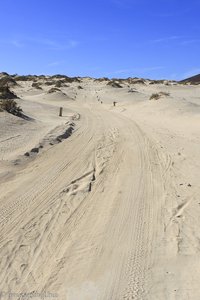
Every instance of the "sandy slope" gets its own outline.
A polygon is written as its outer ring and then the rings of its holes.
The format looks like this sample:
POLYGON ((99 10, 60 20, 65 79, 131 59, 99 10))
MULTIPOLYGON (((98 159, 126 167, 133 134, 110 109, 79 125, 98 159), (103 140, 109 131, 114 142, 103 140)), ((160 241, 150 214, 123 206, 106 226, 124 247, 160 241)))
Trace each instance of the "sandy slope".
POLYGON ((0 255, 0 290, 7 292, 44 292, 57 293, 59 299, 73 300, 162 299, 196 300, 200 298, 199 282, 200 278, 199 241, 200 210, 199 199, 199 146, 200 142, 199 105, 199 87, 191 87, 155 85, 150 86, 134 85, 135 92, 129 92, 130 88, 126 86, 122 89, 108 87, 101 83, 86 79, 82 82, 83 90, 77 90, 75 85, 61 90, 70 96, 55 95, 55 99, 43 93, 33 93, 23 89, 19 90, 24 96, 20 103, 24 109, 34 120, 21 124, 16 117, 0 113, 1 131, 0 141, 2 158, 0 177, 1 181, 0 220, 1 224, 0 255), (59 143, 52 143, 72 122, 74 123, 74 130, 71 136, 59 143), (171 95, 155 101, 148 100, 152 92, 168 91, 171 95), (40 152, 24 158, 23 153, 46 140, 40 152), (60 119, 57 115, 59 105, 64 106, 64 117, 60 119), (117 107, 112 106, 112 101, 117 101, 117 107))

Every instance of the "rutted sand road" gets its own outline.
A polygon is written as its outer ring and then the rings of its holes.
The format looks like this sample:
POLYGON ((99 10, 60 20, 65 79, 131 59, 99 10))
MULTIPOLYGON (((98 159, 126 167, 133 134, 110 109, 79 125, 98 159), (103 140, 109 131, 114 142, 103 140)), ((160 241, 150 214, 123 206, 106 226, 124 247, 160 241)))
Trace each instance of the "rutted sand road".
POLYGON ((151 270, 154 263, 156 252, 155 246, 161 223, 159 219, 161 206, 164 200, 164 188, 163 181, 169 168, 169 163, 159 146, 149 139, 143 131, 131 120, 119 114, 106 109, 98 103, 93 110, 93 104, 86 103, 80 108, 74 103, 73 107, 81 116, 80 120, 76 121, 76 130, 71 137, 47 151, 40 154, 36 159, 1 188, 0 217, 2 232, 0 254, 2 258, 0 265, 0 287, 2 291, 27 292, 39 292, 46 291, 58 294, 58 299, 74 300, 91 299, 113 300, 120 299, 150 299, 150 291, 152 287, 151 270))

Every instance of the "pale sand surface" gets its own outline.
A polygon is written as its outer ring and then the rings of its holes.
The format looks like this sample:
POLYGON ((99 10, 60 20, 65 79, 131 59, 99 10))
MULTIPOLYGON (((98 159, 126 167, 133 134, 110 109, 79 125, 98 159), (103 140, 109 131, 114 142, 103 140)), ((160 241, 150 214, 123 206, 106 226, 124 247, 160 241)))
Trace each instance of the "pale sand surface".
POLYGON ((3 300, 8 298, 8 292, 16 293, 15 298, 19 299, 18 293, 44 292, 57 293, 57 299, 76 300, 116 300, 120 299, 181 300, 200 300, 200 182, 200 86, 190 86, 155 84, 122 84, 123 88, 113 88, 105 83, 86 78, 80 83, 71 83, 66 87, 60 88, 62 92, 47 94, 50 87, 41 82, 43 90, 37 90, 31 87, 31 82, 21 82, 14 90, 20 98, 18 102, 31 120, 24 120, 4 112, 0 112, 0 224, 1 228, 0 243, 0 291, 4 291, 3 300), (151 93, 168 92, 170 96, 163 96, 158 100, 149 100, 151 93), (72 126, 72 135, 58 143, 57 138, 72 126), (62 119, 57 115, 61 105, 64 109, 62 119), (113 101, 117 102, 116 107, 112 106, 113 101), (31 152, 36 147, 38 152, 31 152), (77 88, 80 84, 84 89, 77 88), (131 88, 136 90, 130 93, 131 88))

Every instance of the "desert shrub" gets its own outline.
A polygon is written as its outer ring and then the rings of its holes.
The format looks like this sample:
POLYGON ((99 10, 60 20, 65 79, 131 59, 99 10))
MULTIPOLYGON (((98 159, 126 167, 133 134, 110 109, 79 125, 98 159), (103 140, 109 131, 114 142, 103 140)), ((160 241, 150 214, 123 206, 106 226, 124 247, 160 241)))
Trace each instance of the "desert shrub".
POLYGON ((67 78, 67 76, 65 75, 57 74, 50 77, 53 78, 58 79, 67 78))
POLYGON ((60 92, 61 90, 57 88, 52 88, 47 92, 50 93, 60 92))
POLYGON ((17 84, 15 80, 11 77, 10 76, 6 76, 1 78, 0 79, 0 87, 11 86, 16 86, 17 84))
POLYGON ((15 80, 18 81, 34 81, 36 79, 36 75, 23 75, 21 76, 17 75, 16 77, 15 75, 15 80))
POLYGON ((136 78, 130 78, 130 77, 126 79, 126 82, 130 84, 145 84, 145 80, 143 79, 138 78, 134 77, 136 78))
POLYGON ((149 100, 154 100, 152 99, 157 100, 159 99, 163 96, 170 96, 170 94, 166 92, 161 92, 157 93, 154 93, 150 96, 149 100))
POLYGON ((79 78, 77 77, 65 77, 65 82, 70 83, 77 82, 81 82, 79 78))
POLYGON ((111 86, 115 88, 122 88, 122 86, 118 83, 114 81, 110 81, 106 84, 109 86, 111 86))
POLYGON ((60 80, 56 82, 55 87, 59 88, 63 86, 62 80, 61 82, 60 80))
POLYGON ((39 83, 37 82, 33 82, 32 84, 32 88, 33 87, 37 89, 41 89, 42 91, 42 89, 39 83))
POLYGON ((136 84, 145 84, 145 80, 141 79, 136 79, 138 80, 135 80, 131 83, 136 84))
POLYGON ((97 78, 93 81, 98 82, 110 81, 110 79, 106 77, 101 77, 103 78, 97 78))
POLYGON ((149 100, 154 100, 152 99, 157 100, 160 98, 160 94, 158 93, 154 93, 150 96, 149 100))
POLYGON ((134 93, 138 91, 132 88, 131 87, 128 91, 128 93, 134 93))
POLYGON ((59 88, 67 85, 65 83, 67 82, 63 79, 61 80, 57 80, 55 84, 55 87, 59 88))
POLYGON ((18 97, 12 92, 11 92, 8 86, 0 86, 0 99, 15 99, 18 97))
POLYGON ((66 84, 66 82, 69 83, 76 82, 80 82, 79 78, 77 77, 69 77, 65 75, 55 74, 57 75, 54 75, 50 78, 53 79, 62 79, 66 84))
POLYGON ((45 84, 46 85, 48 86, 55 85, 56 82, 54 81, 46 81, 45 84))
POLYGON ((2 72, 1 71, 0 76, 8 76, 10 75, 6 72, 2 72))
POLYGON ((21 115, 22 110, 21 107, 17 105, 16 101, 12 99, 2 99, 4 100, 0 100, 0 109, 8 112, 12 114, 17 116, 21 115))

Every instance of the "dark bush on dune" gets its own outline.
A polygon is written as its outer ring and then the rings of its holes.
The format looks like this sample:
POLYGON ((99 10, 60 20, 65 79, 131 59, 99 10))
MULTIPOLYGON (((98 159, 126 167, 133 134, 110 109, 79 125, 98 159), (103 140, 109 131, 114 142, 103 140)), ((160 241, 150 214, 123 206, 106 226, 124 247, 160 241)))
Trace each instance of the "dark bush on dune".
POLYGON ((50 78, 53 79, 60 79, 64 80, 65 83, 80 82, 79 78, 77 77, 69 77, 65 75, 55 74, 57 75, 54 75, 50 78))
POLYGON ((150 96, 149 100, 157 100, 161 98, 163 96, 170 96, 170 94, 166 92, 161 92, 157 93, 154 93, 150 96))
POLYGON ((9 74, 5 72, 0 72, 0 76, 9 76, 9 74))
POLYGON ((62 87, 67 87, 66 83, 65 85, 66 81, 62 79, 63 80, 57 80, 55 84, 55 87, 59 88, 62 87))
POLYGON ((61 92, 61 90, 57 88, 51 88, 48 92, 49 94, 57 92, 61 92))
POLYGON ((2 99, 4 100, 0 100, 0 109, 3 110, 4 110, 12 114, 17 116, 21 116, 21 114, 22 110, 20 106, 18 106, 15 100, 11 99, 2 99))
POLYGON ((46 85, 48 86, 55 85, 55 81, 46 81, 45 84, 46 85))
POLYGON ((18 76, 19 75, 15 76, 15 80, 18 81, 35 81, 37 76, 35 75, 26 75, 18 76))
POLYGON ((110 81, 106 84, 109 86, 111 86, 115 88, 122 88, 122 86, 118 83, 114 81, 110 81))
POLYGON ((154 93, 150 96, 149 100, 158 100, 160 98, 160 94, 158 93, 154 93))
POLYGON ((112 81, 120 83, 125 83, 126 81, 126 79, 116 78, 112 78, 111 81, 112 81))
POLYGON ((54 78, 57 79, 69 78, 65 75, 58 74, 51 76, 52 80, 54 78))
POLYGON ((128 90, 128 93, 136 93, 138 91, 132 88, 128 90))
POLYGON ((93 81, 98 82, 110 81, 110 79, 106 77, 101 77, 103 78, 98 78, 93 81))
POLYGON ((66 83, 68 83, 79 82, 77 83, 81 82, 79 78, 75 77, 66 77, 65 80, 66 83))
POLYGON ((131 83, 136 84, 145 84, 145 80, 141 79, 136 79, 138 80, 135 80, 131 83))
POLYGON ((8 86, 0 86, 0 99, 14 99, 19 98, 12 92, 11 92, 8 86))
POLYGON ((4 87, 0 87, 0 110, 2 111, 6 111, 13 114, 17 116, 21 116, 22 109, 19 107, 14 99, 18 98, 17 97, 14 93, 9 90, 8 86, 2 86, 4 87))
POLYGON ((17 84, 15 80, 11 77, 10 76, 6 76, 1 78, 0 79, 0 87, 1 87, 10 86, 8 87, 16 86, 17 84))
POLYGON ((151 85, 156 84, 164 84, 167 82, 164 80, 152 80, 148 83, 151 85))
POLYGON ((130 84, 145 84, 145 80, 140 78, 135 77, 133 78, 130 77, 126 79, 126 82, 130 84))
POLYGON ((37 82, 33 82, 32 85, 32 87, 38 89, 42 90, 42 89, 39 83, 37 82))

